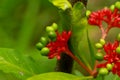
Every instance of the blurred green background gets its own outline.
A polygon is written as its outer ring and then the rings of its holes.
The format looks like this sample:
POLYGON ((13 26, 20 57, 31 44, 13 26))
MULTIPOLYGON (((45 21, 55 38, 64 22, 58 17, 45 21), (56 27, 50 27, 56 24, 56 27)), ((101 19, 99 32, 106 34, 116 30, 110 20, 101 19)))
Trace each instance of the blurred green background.
MULTIPOLYGON (((10 48, 15 49, 21 52, 22 53, 29 55, 38 60, 38 63, 40 63, 40 72, 42 73, 52 71, 54 70, 54 66, 56 61, 55 59, 51 60, 49 60, 45 57, 43 57, 40 55, 38 56, 39 53, 40 52, 35 49, 35 45, 39 40, 40 37, 44 35, 45 31, 45 26, 51 25, 54 22, 58 23, 60 18, 59 14, 58 9, 54 6, 47 0, 0 0, 0 48, 10 48), (48 68, 48 63, 51 63, 51 66, 49 67, 48 68)), ((101 9, 105 6, 109 6, 119 0, 88 0, 88 2, 87 9, 94 10, 101 9)), ((89 27, 89 36, 93 43, 98 41, 98 40, 100 37, 100 32, 99 32, 97 27, 89 27)), ((113 41, 113 40, 120 31, 120 30, 116 28, 111 30, 109 35, 107 38, 107 40, 113 41)), ((10 80, 15 80, 11 75, 7 74, 6 74, 1 71, 0 76, 0 80, 9 80, 5 78, 7 76, 11 78, 10 80)), ((84 45, 86 44, 84 43, 83 43, 84 45)))
MULTIPOLYGON (((40 37, 44 34, 45 26, 50 25, 54 22, 58 22, 59 20, 59 14, 56 7, 54 7, 50 2, 49 4, 48 0, 0 0, 0 47, 11 48, 16 48, 20 50, 20 51, 28 49, 34 49, 35 44, 37 43, 40 37)), ((91 10, 95 10, 103 8, 105 6, 109 6, 118 0, 88 0, 88 3, 87 8, 91 10)), ((96 27, 92 28, 93 29, 96 27)))

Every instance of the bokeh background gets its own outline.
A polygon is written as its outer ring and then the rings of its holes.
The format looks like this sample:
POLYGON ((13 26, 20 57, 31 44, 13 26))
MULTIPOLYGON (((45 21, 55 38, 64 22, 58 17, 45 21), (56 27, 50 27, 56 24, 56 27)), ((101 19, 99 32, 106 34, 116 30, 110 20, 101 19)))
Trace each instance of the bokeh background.
MULTIPOLYGON (((39 40, 40 37, 44 35, 45 31, 45 27, 52 24, 54 22, 59 22, 59 18, 60 18, 59 14, 58 9, 54 6, 47 0, 0 0, 0 48, 10 48, 15 49, 23 53, 31 56, 36 59, 38 59, 38 63, 40 63, 40 73, 49 72, 54 70, 54 66, 56 62, 56 60, 55 59, 51 60, 49 60, 45 57, 43 57, 40 55, 38 56, 39 53, 40 52, 35 49, 35 45, 39 40), (48 67, 49 62, 51 65, 48 67)), ((88 3, 87 8, 93 11, 100 9, 101 9, 106 6, 109 6, 119 0, 88 0, 88 3)), ((95 41, 96 43, 100 37, 100 32, 97 27, 90 27, 89 34, 90 38, 94 44, 95 41)), ((120 31, 120 30, 116 28, 111 30, 108 37, 107 36, 107 40, 112 41, 114 40, 116 36, 120 31)), ((17 80, 12 75, 3 73, 4 72, 0 71, 0 80, 8 80, 6 77, 12 78, 9 80, 17 80)))
MULTIPOLYGON (((44 33, 45 26, 50 25, 54 22, 58 22, 59 20, 59 13, 57 12, 57 8, 52 5, 52 4, 48 2, 48 0, 14 0, 0 0, 0 47, 11 48, 15 48, 20 47, 17 49, 26 50, 24 49, 34 48, 34 46, 39 39, 44 33)), ((88 0, 88 3, 87 8, 94 11, 94 10, 101 9, 106 6, 109 6, 119 0, 88 0)))

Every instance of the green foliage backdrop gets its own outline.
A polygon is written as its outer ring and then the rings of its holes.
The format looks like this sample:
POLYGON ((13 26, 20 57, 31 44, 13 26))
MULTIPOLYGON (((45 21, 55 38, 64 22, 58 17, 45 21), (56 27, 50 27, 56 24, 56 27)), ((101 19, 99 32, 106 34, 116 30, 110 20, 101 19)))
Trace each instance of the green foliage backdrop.
MULTIPOLYGON (((56 59, 50 60, 49 60, 45 57, 42 56, 38 53, 40 52, 35 49, 35 45, 39 40, 39 38, 45 34, 45 26, 51 25, 54 22, 58 23, 60 19, 58 8, 56 7, 51 3, 47 0, 0 0, 0 80, 24 80, 29 77, 32 76, 39 74, 38 76, 42 78, 46 74, 42 74, 40 73, 53 72, 56 64, 56 59), (49 66, 47 65, 50 64, 49 66)), ((82 52, 81 55, 83 56, 78 55, 79 58, 82 58, 86 65, 90 67, 90 69, 93 63, 90 61, 94 61, 94 58, 90 60, 90 55, 86 58, 85 57, 85 53, 89 53, 89 49, 92 54, 94 50, 90 47, 94 46, 90 43, 95 43, 101 35, 95 35, 100 33, 99 32, 96 27, 94 29, 88 26, 89 30, 87 35, 86 30, 83 29, 83 31, 81 30, 83 33, 79 32, 74 35, 76 36, 74 37, 79 36, 78 40, 76 40, 79 45, 78 46, 78 50, 82 52), (83 50, 86 48, 85 52, 83 50), (81 47, 82 44, 82 49, 81 47), (87 64, 90 63, 91 63, 91 64, 87 64)), ((103 8, 103 6, 108 6, 117 1, 118 0, 88 0, 88 3, 87 8, 91 10, 95 10, 103 8)), ((64 75, 60 73, 57 74, 56 79, 60 75, 62 75, 64 79, 60 78, 63 80, 73 80, 77 80, 84 79, 84 78, 79 71, 80 67, 75 63, 74 65, 74 69, 73 74, 78 75, 76 76, 65 74, 64 75), (83 77, 78 77, 78 76, 82 76, 83 77), (64 77, 67 76, 69 77, 64 77)), ((110 36, 106 39, 111 41, 112 41, 112 39, 116 37, 114 35, 120 32, 119 30, 115 29, 113 29, 109 35, 110 36)), ((114 75, 110 74, 110 75, 106 76, 106 80, 117 80, 119 76, 110 77, 114 75)), ((56 73, 48 73, 47 75, 51 76, 56 75, 56 73)), ((79 24, 83 24, 83 23, 76 19, 75 19, 79 24)), ((74 24, 74 25, 79 27, 78 28, 74 30, 76 30, 79 28, 83 28, 78 26, 78 24, 74 24)), ((29 78, 28 80, 34 80, 34 76, 33 78, 29 78)), ((90 77, 86 78, 85 79, 85 80, 89 78, 90 79, 92 78, 90 77)), ((36 80, 39 80, 41 79, 37 79, 36 75, 36 80)), ((77 15, 82 15, 80 14, 74 14, 77 15)), ((70 4, 69 7, 71 7, 70 4)), ((52 77, 51 80, 53 80, 52 77)), ((96 79, 99 80, 99 79, 100 78, 96 79)))

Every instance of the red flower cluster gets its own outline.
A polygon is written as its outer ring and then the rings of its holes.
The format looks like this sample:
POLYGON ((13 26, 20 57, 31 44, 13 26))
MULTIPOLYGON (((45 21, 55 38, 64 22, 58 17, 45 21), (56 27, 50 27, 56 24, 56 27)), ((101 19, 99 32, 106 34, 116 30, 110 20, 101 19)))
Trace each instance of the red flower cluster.
POLYGON ((67 49, 68 51, 68 44, 67 44, 69 39, 71 35, 71 31, 67 32, 65 31, 64 30, 61 34, 57 32, 56 31, 57 36, 56 41, 52 42, 51 42, 46 46, 49 48, 50 52, 48 54, 48 58, 50 59, 55 57, 56 55, 56 57, 59 61, 61 53, 66 52, 67 49))
POLYGON ((120 29, 120 13, 118 9, 116 7, 113 12, 112 10, 111 10, 107 8, 104 8, 104 9, 94 12, 91 13, 88 19, 88 23, 92 25, 96 25, 97 26, 102 27, 101 24, 102 26, 102 21, 106 22, 108 24, 109 28, 114 27, 119 27, 120 29))
POLYGON ((104 50, 106 53, 104 56, 104 60, 108 61, 102 64, 100 64, 96 67, 101 68, 106 67, 108 63, 109 64, 113 64, 113 67, 111 71, 114 73, 112 74, 118 74, 120 77, 120 54, 116 52, 116 49, 119 45, 119 41, 115 41, 113 44, 109 43, 104 45, 104 50))

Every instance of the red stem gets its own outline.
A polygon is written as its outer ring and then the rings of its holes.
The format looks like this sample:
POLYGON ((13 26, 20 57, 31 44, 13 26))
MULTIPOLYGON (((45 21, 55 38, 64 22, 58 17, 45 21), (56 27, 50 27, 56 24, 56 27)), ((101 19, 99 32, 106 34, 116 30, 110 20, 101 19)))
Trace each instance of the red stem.
POLYGON ((80 61, 77 57, 73 55, 71 51, 67 50, 67 54, 73 58, 79 65, 83 68, 91 75, 92 75, 92 71, 85 65, 81 62, 83 61, 80 61))
MULTIPOLYGON (((102 24, 100 27, 102 34, 102 35, 101 39, 105 39, 111 27, 111 25, 108 25, 107 29, 105 30, 104 31, 102 24)), ((93 71, 92 73, 95 78, 97 74, 97 69, 98 61, 96 60, 93 71)), ((99 48, 98 52, 102 51, 100 50, 99 48)))

